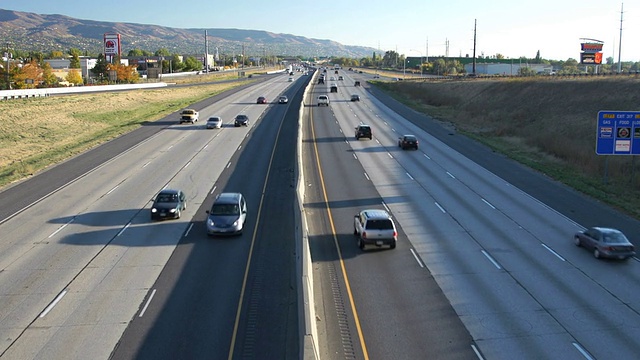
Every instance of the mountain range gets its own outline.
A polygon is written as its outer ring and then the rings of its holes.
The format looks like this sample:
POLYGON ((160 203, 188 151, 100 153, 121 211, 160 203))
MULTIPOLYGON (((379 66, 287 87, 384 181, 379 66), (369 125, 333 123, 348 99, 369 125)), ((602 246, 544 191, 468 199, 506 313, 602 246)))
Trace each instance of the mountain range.
POLYGON ((5 42, 0 44, 1 49, 11 48, 29 52, 34 51, 46 53, 56 50, 66 52, 72 48, 94 54, 103 53, 103 34, 108 33, 117 33, 121 35, 122 53, 126 55, 130 49, 138 49, 153 52, 162 48, 168 49, 170 53, 185 54, 203 54, 205 50, 205 30, 207 34, 209 53, 214 53, 216 47, 221 54, 240 54, 244 45, 246 56, 301 56, 306 58, 339 57, 361 58, 371 56, 375 49, 361 46, 347 46, 334 41, 309 38, 287 34, 277 34, 266 31, 237 29, 185 29, 143 24, 98 21, 77 19, 62 15, 45 15, 0 9, 0 39, 5 42))

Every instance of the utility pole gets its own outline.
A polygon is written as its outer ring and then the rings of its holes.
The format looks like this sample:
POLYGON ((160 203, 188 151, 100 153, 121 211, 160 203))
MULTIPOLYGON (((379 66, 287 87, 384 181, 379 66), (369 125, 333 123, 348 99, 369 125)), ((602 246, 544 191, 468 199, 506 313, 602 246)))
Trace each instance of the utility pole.
POLYGON ((6 46, 7 50, 5 53, 6 61, 5 76, 7 85, 7 89, 11 90, 10 75, 9 69, 10 67, 10 57, 11 59, 12 55, 10 52, 10 47, 11 43, 7 41, 6 46))
POLYGON ((474 22, 474 34, 473 53, 473 59, 472 72, 475 76, 476 72, 476 41, 477 23, 477 19, 475 19, 474 22))
POLYGON ((208 33, 206 29, 205 30, 205 56, 204 63, 205 73, 208 73, 209 66, 208 61, 208 33))
POLYGON ((620 28, 619 44, 618 61, 618 73, 621 73, 621 46, 622 40, 621 42, 622 37, 622 33, 623 13, 623 2, 621 8, 620 28))

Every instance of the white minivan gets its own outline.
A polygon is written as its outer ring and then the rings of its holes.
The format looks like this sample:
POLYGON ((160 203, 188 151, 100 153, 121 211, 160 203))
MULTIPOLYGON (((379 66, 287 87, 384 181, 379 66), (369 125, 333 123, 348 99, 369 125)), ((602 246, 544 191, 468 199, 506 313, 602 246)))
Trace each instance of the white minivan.
POLYGON ((318 96, 318 106, 329 106, 330 101, 327 95, 322 95, 318 96))

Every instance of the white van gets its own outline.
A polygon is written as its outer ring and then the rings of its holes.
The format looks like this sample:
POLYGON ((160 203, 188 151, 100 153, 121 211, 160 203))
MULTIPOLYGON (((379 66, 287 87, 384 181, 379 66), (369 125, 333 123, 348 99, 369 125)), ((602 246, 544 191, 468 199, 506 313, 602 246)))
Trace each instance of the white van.
POLYGON ((318 96, 318 106, 329 106, 330 101, 327 95, 322 95, 318 96))

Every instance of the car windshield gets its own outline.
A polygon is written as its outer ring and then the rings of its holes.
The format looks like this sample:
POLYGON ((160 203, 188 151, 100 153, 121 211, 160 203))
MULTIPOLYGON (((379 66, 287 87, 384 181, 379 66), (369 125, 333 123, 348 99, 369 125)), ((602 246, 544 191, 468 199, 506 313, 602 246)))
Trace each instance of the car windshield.
POLYGON ((218 122, 221 120, 218 118, 211 118, 207 121, 212 122, 218 122))
POLYGON ((210 212, 211 215, 239 215, 239 206, 236 204, 214 204, 210 212))
POLYGON ((623 234, 619 232, 604 232, 602 238, 603 242, 608 243, 624 243, 628 242, 628 241, 624 235, 625 234, 623 234))
POLYGON ((367 221, 367 223, 366 228, 372 230, 388 230, 393 229, 393 225, 391 221, 387 219, 383 220, 371 220, 367 221))
POLYGON ((156 201, 158 203, 169 203, 176 202, 178 201, 178 197, 177 194, 159 194, 156 201))

